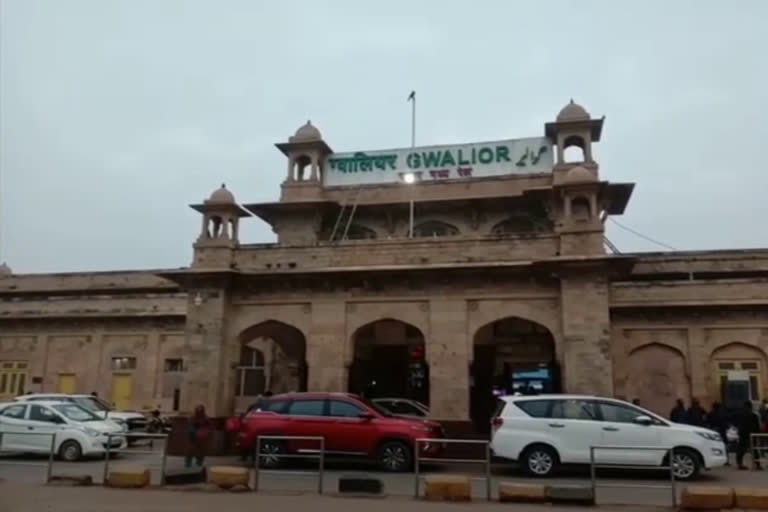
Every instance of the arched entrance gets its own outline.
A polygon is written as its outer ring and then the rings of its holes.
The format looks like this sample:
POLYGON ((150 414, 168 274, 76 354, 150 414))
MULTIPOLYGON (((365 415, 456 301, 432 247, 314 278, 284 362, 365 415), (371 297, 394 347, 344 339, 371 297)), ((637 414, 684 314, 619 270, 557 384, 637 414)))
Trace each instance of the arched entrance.
POLYGON ((253 326, 243 331, 239 337, 239 356, 236 368, 235 382, 236 410, 244 410, 255 401, 256 397, 268 391, 276 394, 286 392, 307 390, 306 340, 300 329, 278 321, 270 320, 253 326))
POLYGON ((495 409, 496 395, 519 393, 525 394, 558 393, 561 389, 560 372, 556 361, 554 337, 547 328, 535 322, 515 317, 508 317, 483 326, 476 332, 473 342, 473 362, 470 371, 470 413, 476 432, 483 433, 490 431, 490 419, 495 409))
POLYGON ((425 340, 421 331, 413 325, 394 319, 382 319, 362 326, 353 335, 354 358, 349 370, 348 390, 352 393, 363 394, 370 398, 408 398, 429 404, 429 372, 425 357, 425 340))

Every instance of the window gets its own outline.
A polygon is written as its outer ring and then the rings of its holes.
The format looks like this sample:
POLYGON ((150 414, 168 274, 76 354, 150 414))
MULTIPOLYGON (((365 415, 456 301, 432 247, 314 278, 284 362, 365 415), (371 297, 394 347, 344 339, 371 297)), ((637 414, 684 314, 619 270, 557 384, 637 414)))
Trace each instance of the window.
POLYGON ((376 239, 376 232, 371 229, 357 224, 352 224, 349 228, 347 232, 346 238, 351 240, 370 239, 376 239))
POLYGON ((236 394, 238 396, 257 396, 263 393, 266 389, 265 359, 262 351, 243 345, 241 348, 240 359, 240 363, 238 367, 236 394))
POLYGON ((639 416, 645 416, 646 414, 636 409, 621 405, 604 402, 600 402, 600 408, 603 421, 626 423, 634 423, 636 418, 639 416))
POLYGON ((496 224, 492 229, 492 234, 499 236, 510 234, 523 233, 527 233, 539 231, 543 231, 546 226, 546 220, 538 219, 534 217, 523 214, 516 214, 496 224))
POLYGON ((545 418, 549 417, 552 404, 552 401, 542 400, 522 400, 514 402, 518 408, 522 409, 525 413, 534 418, 545 418))
POLYGON ((392 413, 397 414, 416 416, 425 416, 424 412, 414 405, 408 402, 398 401, 393 401, 386 405, 385 405, 392 413))
POLYGON ((91 412, 75 404, 59 404, 52 406, 58 411, 71 420, 79 422, 95 421, 99 421, 102 419, 91 412))
POLYGON ((311 416, 324 416, 324 400, 295 400, 289 405, 288 414, 292 415, 311 416))
POLYGON ((11 418, 16 419, 23 419, 25 415, 27 405, 14 405, 4 408, 0 414, 0 415, 11 418))
POLYGON ((553 400, 551 417, 556 418, 576 420, 596 420, 597 416, 594 403, 582 400, 553 400))
POLYGON ((31 405, 30 410, 29 419, 33 421, 47 422, 52 423, 62 423, 63 421, 55 413, 48 409, 42 406, 38 405, 31 405))
POLYGON ((184 372, 183 359, 165 359, 164 364, 164 372, 184 372))
POLYGON ((137 365, 135 357, 113 357, 111 361, 111 370, 132 370, 136 369, 137 365))
POLYGON ((4 361, 0 363, 0 400, 13 397, 24 394, 26 390, 26 382, 28 363, 20 361, 4 361))
POLYGON ((413 237, 438 237, 455 236, 460 233, 456 227, 446 223, 438 221, 429 221, 418 225, 413 228, 413 237))
POLYGON ((358 417, 364 411, 356 405, 349 402, 336 400, 332 400, 330 403, 330 416, 341 417, 358 417))
POLYGON ((748 389, 744 391, 748 394, 748 399, 752 401, 759 401, 763 399, 762 390, 762 374, 761 361, 757 360, 719 360, 716 365, 717 371, 716 377, 719 382, 721 399, 724 403, 730 402, 727 396, 727 391, 730 372, 739 372, 743 374, 736 380, 748 380, 748 389))

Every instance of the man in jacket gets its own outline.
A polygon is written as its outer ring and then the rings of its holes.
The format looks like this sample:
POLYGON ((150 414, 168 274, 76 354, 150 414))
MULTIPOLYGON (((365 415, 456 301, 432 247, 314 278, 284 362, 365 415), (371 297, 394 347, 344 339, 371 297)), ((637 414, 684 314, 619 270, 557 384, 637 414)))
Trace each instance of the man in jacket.
MULTIPOLYGON (((744 470, 748 468, 743 464, 743 458, 746 452, 750 450, 752 434, 760 433, 760 419, 753 409, 752 401, 746 401, 742 409, 737 412, 735 418, 735 424, 739 432, 739 440, 737 454, 737 460, 738 468, 744 470)), ((761 469, 759 449, 752 450, 753 466, 757 469, 761 469)))
POLYGON ((684 403, 682 399, 677 399, 675 407, 671 410, 670 415, 670 420, 675 423, 686 423, 687 414, 684 403))

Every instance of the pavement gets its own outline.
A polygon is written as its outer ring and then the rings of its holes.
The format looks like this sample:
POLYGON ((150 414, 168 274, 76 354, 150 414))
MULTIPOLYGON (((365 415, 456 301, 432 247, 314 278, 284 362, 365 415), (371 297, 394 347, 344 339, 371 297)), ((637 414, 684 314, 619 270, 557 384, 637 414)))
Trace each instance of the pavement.
MULTIPOLYGON (((242 494, 220 493, 213 494, 152 490, 122 490, 97 487, 79 488, 50 487, 28 484, 12 484, 0 482, 0 512, 208 512, 212 510, 225 510, 229 512, 252 512, 256 510, 278 510, 282 512, 355 512, 390 512, 395 508, 400 512, 465 512, 481 510, 491 512, 509 511, 509 505, 498 503, 453 503, 429 502, 398 497, 385 499, 365 498, 341 498, 332 496, 256 494, 252 493, 242 494)), ((560 507, 528 505, 515 505, 516 512, 588 512, 586 507, 560 507)))
MULTIPOLYGON (((598 473, 597 503, 603 505, 626 505, 664 507, 672 505, 669 473, 662 471, 614 471, 598 473)), ((366 462, 328 460, 323 477, 323 493, 330 496, 336 492, 340 476, 365 474, 382 480, 387 496, 391 499, 405 499, 414 497, 415 480, 413 472, 396 474, 379 472, 374 464, 366 462)), ((315 461, 296 462, 278 471, 259 471, 259 493, 248 493, 252 500, 264 495, 283 494, 292 501, 300 494, 317 499, 318 484, 315 461)), ((47 457, 13 456, 0 456, 0 480, 5 480, 1 487, 15 492, 16 486, 40 485, 45 482, 48 464, 47 457)), ((703 473, 693 484, 756 487, 768 487, 768 471, 739 471, 731 466, 703 473)), ((154 485, 160 484, 161 446, 131 449, 111 458, 109 465, 141 464, 152 469, 154 485)), ((424 473, 466 474, 473 477, 473 497, 478 500, 486 500, 485 468, 476 464, 423 465, 424 473)), ((89 460, 75 463, 54 461, 51 474, 59 476, 75 476, 90 475, 95 483, 102 483, 105 460, 89 460)), ((512 464, 496 463, 491 466, 492 499, 496 499, 496 488, 500 481, 529 482, 535 480, 526 477, 512 464)), ((589 468, 564 468, 556 478, 534 481, 550 485, 565 484, 590 485, 589 468)), ((243 465, 235 457, 211 457, 206 459, 206 465, 243 465)), ((51 492, 69 496, 70 489, 57 487, 41 487, 45 492, 33 492, 28 499, 46 496, 51 492)), ((169 457, 166 462, 167 471, 183 468, 183 458, 169 457)), ((102 491, 116 493, 116 490, 91 488, 78 491, 86 495, 102 496, 102 491)), ((239 498, 222 495, 207 496, 202 501, 213 499, 233 500, 235 508, 239 498)), ((171 492, 176 500, 189 501, 187 493, 171 492)), ((39 510, 70 510, 67 508, 45 508, 40 504, 39 510)), ((0 504, 10 495, 0 491, 0 504)), ((680 482, 677 486, 678 494, 686 484, 680 482)), ((160 491, 151 491, 152 495, 165 495, 160 491)), ((64 507, 65 503, 51 503, 56 507, 64 507)), ((198 499, 192 499, 190 503, 196 504, 198 499)), ((130 508, 120 509, 113 510, 135 510, 130 508)))

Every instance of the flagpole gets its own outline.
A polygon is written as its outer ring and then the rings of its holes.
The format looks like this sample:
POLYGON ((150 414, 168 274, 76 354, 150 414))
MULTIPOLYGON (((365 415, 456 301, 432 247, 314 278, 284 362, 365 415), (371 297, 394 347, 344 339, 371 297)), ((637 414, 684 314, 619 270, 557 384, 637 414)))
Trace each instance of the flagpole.
MULTIPOLYGON (((412 91, 409 99, 412 104, 411 129, 411 149, 415 148, 416 113, 416 100, 415 91, 412 91)), ((413 238, 414 218, 414 209, 413 190, 412 183, 409 192, 410 199, 409 202, 409 238, 413 238)))

